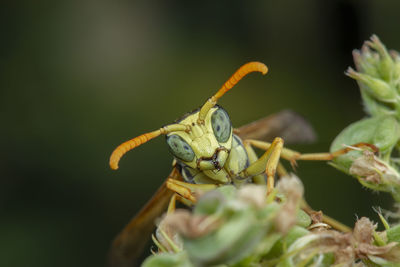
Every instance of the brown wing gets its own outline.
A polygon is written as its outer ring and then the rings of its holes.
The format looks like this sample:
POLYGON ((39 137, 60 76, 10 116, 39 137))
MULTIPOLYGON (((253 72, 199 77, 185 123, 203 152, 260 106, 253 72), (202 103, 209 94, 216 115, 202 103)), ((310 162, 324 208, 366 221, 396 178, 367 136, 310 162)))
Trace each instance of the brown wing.
POLYGON ((316 135, 311 125, 300 115, 290 110, 283 110, 283 111, 250 123, 234 130, 234 133, 243 139, 254 139, 264 141, 271 141, 278 136, 284 139, 285 144, 296 143, 308 143, 316 141, 316 135))
MULTIPOLYGON (((155 227, 155 220, 162 215, 162 213, 166 211, 169 201, 173 194, 173 192, 167 188, 164 182, 153 196, 140 211, 125 227, 117 236, 114 240, 110 249, 108 262, 108 266, 117 267, 126 267, 139 266, 140 264, 139 260, 155 227)), ((181 179, 181 175, 175 166, 168 178, 177 179, 181 179)))

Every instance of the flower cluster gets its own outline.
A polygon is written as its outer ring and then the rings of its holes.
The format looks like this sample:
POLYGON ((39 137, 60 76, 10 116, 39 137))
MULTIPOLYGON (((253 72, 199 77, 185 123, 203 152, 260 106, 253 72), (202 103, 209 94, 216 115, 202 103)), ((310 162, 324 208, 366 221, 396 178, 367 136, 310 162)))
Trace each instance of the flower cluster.
MULTIPOLYGON (((167 267, 226 266, 276 266, 280 267, 307 266, 400 266, 400 224, 392 226, 378 213, 386 230, 380 232, 376 231, 377 226, 364 216, 356 222, 353 231, 339 231, 332 229, 321 212, 313 212, 305 203, 303 196, 304 189, 300 180, 293 175, 281 178, 272 192, 267 195, 265 187, 248 184, 238 188, 231 185, 223 186, 202 195, 192 210, 179 209, 169 213, 160 220, 153 240, 157 247, 157 252, 146 259, 142 266, 147 267, 163 266, 167 267)), ((353 54, 357 72, 349 67, 346 74, 358 82, 366 111, 368 116, 350 125, 339 134, 331 145, 331 152, 337 151, 347 146, 350 152, 336 158, 330 163, 335 167, 357 178, 362 185, 374 190, 389 192, 400 207, 400 161, 393 156, 400 153, 400 55, 396 52, 389 52, 376 36, 372 36, 370 41, 366 41, 361 51, 355 50, 353 54), (380 151, 371 151, 362 147, 376 147, 380 151), (360 143, 370 144, 360 147, 360 143)))
POLYGON ((395 51, 388 52, 377 36, 373 35, 370 41, 365 42, 361 50, 353 50, 353 56, 357 72, 350 68, 348 70, 346 74, 354 79, 358 82, 365 107, 367 113, 372 116, 383 115, 400 115, 400 55, 395 51))
POLYGON ((356 149, 333 160, 332 165, 337 168, 355 177, 365 186, 374 190, 390 192, 396 200, 400 202, 400 169, 399 160, 392 155, 400 153, 400 55, 394 51, 388 52, 377 36, 373 35, 370 41, 366 41, 361 50, 352 51, 357 72, 351 68, 345 73, 358 82, 365 109, 368 116, 346 127, 336 138, 331 146, 331 152, 358 143, 367 143, 375 145, 379 150, 378 156, 373 155, 369 152, 356 149))
POLYGON ((159 252, 150 257, 143 263, 143 267, 164 266, 190 267, 199 266, 305 266, 310 264, 314 266, 330 266, 334 264, 343 264, 340 266, 352 266, 359 260, 372 263, 388 263, 400 261, 400 247, 396 245, 400 238, 400 227, 380 233, 375 232, 376 226, 368 218, 361 218, 356 224, 352 233, 343 233, 333 230, 317 219, 313 219, 299 207, 303 196, 303 186, 299 179, 293 176, 281 178, 274 193, 266 197, 265 186, 247 185, 240 189, 230 186, 224 186, 203 195, 193 210, 177 210, 165 216, 161 221, 157 230, 157 236, 154 240, 158 247, 159 252))

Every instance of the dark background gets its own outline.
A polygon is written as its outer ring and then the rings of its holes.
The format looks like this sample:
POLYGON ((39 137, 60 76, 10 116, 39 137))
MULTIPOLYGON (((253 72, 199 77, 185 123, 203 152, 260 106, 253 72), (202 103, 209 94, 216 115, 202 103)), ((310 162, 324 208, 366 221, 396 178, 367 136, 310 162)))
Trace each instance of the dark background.
MULTIPOLYGON (((343 74, 352 63, 351 50, 358 47, 375 32, 389 48, 400 50, 399 15, 400 1, 320 1, 314 0, 280 1, 203 1, 198 6, 192 1, 34 1, 3 4, 0 15, 1 34, 0 51, 0 172, 0 266, 102 266, 112 239, 152 194, 171 170, 171 158, 161 137, 131 152, 122 160, 120 171, 114 172, 108 168, 108 158, 114 147, 126 140, 170 122, 203 103, 243 63, 252 60, 266 62, 271 72, 265 77, 255 74, 248 77, 219 102, 230 114, 234 125, 238 126, 286 108, 291 108, 306 117, 314 126, 319 138, 316 144, 294 146, 299 150, 307 152, 327 151, 333 138, 346 126, 364 116, 357 84, 343 74)), ((307 201, 316 208, 352 226, 357 216, 369 216, 377 221, 371 206, 390 207, 390 198, 384 194, 376 194, 362 188, 356 181, 322 162, 300 162, 297 173, 305 183, 307 201)))

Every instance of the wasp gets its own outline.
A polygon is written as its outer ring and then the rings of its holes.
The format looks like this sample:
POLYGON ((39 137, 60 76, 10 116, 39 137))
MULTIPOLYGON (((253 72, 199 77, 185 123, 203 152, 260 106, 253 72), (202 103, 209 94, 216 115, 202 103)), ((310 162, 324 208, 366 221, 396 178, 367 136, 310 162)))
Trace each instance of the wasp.
MULTIPOLYGON (((292 121, 288 119, 284 124, 289 126, 300 125, 302 129, 306 129, 306 134, 297 134, 309 139, 313 139, 313 133, 303 120, 289 112, 252 123, 238 129, 233 128, 227 111, 217 104, 218 100, 245 76, 253 72, 259 72, 265 75, 268 71, 267 65, 259 62, 250 62, 240 67, 223 85, 220 89, 199 108, 185 115, 173 123, 143 134, 123 143, 116 148, 111 155, 109 163, 111 168, 116 170, 120 160, 125 153, 161 135, 165 135, 167 145, 174 159, 172 172, 153 197, 144 207, 129 223, 115 239, 111 249, 110 266, 130 266, 137 261, 146 244, 146 238, 154 230, 154 220, 167 209, 171 212, 175 207, 175 201, 179 200, 189 206, 196 203, 196 190, 211 190, 221 185, 232 184, 239 186, 245 183, 253 183, 266 185, 268 194, 273 190, 276 172, 283 176, 286 172, 280 162, 280 158, 286 159, 295 167, 297 160, 330 160, 347 152, 351 148, 345 148, 332 153, 318 153, 302 154, 284 147, 284 139, 280 137, 275 137, 272 142, 255 139, 261 136, 265 137, 271 134, 268 125, 279 125, 280 120, 288 116, 296 119, 292 121), (259 157, 255 154, 254 147, 266 151, 259 157)), ((369 144, 359 143, 356 147, 364 146, 369 144)))

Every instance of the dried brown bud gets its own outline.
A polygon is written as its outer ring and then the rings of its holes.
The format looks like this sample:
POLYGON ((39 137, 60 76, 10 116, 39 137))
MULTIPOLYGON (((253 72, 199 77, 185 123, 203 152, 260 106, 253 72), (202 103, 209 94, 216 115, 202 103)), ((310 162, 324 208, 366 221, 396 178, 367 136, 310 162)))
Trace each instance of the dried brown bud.
POLYGON ((364 180, 373 184, 384 184, 388 185, 390 184, 394 184, 398 185, 400 182, 400 178, 398 174, 394 169, 374 155, 373 152, 365 150, 363 153, 363 155, 355 160, 349 170, 350 174, 357 176, 364 180))
POLYGON ((373 233, 377 226, 372 223, 368 218, 364 217, 363 217, 357 221, 354 228, 353 233, 354 240, 360 243, 364 243, 371 244, 373 240, 373 233))
POLYGON ((304 188, 302 183, 300 179, 295 175, 294 174, 290 174, 290 175, 282 177, 278 182, 276 187, 278 191, 284 194, 289 198, 294 199, 301 199, 301 196, 302 198, 304 192, 304 188))
POLYGON ((266 187, 261 186, 252 184, 248 184, 239 189, 237 193, 238 195, 238 199, 255 206, 259 208, 261 208, 265 205, 266 197, 266 187))
POLYGON ((309 215, 310 215, 312 222, 312 224, 321 223, 323 220, 323 215, 322 211, 311 211, 309 215))
POLYGON ((275 224, 278 231, 282 233, 287 233, 292 226, 296 224, 297 220, 297 211, 298 207, 303 195, 304 189, 300 179, 293 174, 289 176, 285 176, 280 179, 277 185, 277 190, 282 193, 286 196, 286 200, 281 209, 277 215, 275 219, 275 224))
POLYGON ((170 214, 167 214, 163 221, 163 222, 167 228, 173 228, 177 232, 181 234, 186 237, 192 238, 196 238, 207 234, 217 228, 219 224, 219 221, 209 216, 192 214, 187 210, 181 209, 177 209, 176 211, 170 214))

